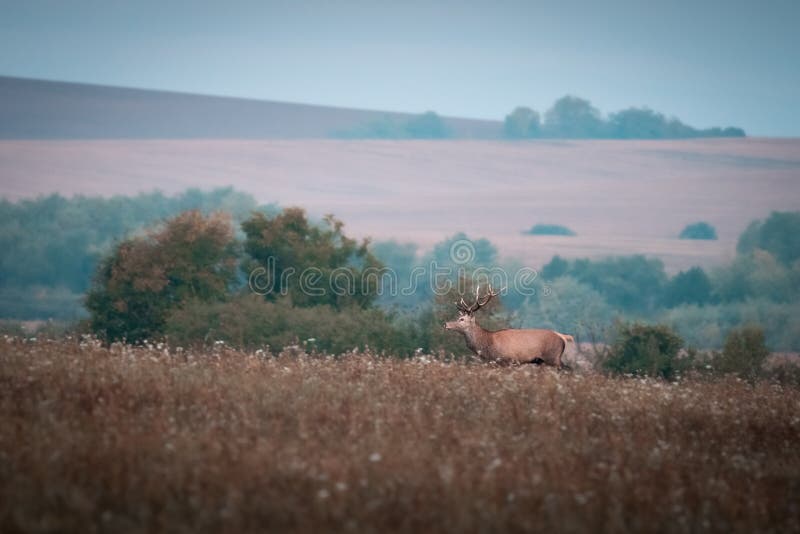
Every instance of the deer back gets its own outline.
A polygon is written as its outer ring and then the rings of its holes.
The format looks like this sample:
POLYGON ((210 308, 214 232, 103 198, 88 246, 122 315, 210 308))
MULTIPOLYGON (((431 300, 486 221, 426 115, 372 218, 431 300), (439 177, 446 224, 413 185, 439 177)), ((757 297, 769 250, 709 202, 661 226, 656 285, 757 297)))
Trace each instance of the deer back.
POLYGON ((507 329, 491 333, 491 344, 489 350, 491 358, 508 360, 523 363, 540 359, 546 364, 561 367, 561 357, 566 347, 564 339, 556 333, 550 330, 534 329, 507 329))

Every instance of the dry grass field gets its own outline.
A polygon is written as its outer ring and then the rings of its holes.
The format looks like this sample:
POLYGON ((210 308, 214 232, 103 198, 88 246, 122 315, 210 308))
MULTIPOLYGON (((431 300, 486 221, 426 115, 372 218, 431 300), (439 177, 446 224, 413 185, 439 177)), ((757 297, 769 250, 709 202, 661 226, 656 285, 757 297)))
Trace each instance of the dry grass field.
POLYGON ((800 391, 766 383, 751 385, 730 379, 672 384, 650 380, 608 378, 598 374, 560 373, 537 367, 502 368, 421 358, 405 361, 353 353, 336 358, 290 354, 275 356, 219 348, 202 353, 115 345, 107 349, 92 341, 28 341, 5 337, 0 346, 0 532, 379 532, 396 531, 419 532, 800 532, 800 391))
POLYGON ((772 210, 800 210, 800 139, 745 139, 670 141, 546 141, 524 142, 476 141, 189 140, 0 141, 0 198, 17 199, 53 193, 95 195, 131 194, 159 189, 172 194, 190 187, 208 188, 230 185, 254 195, 259 201, 303 206, 315 217, 332 212, 346 223, 348 235, 416 242, 426 248, 461 230, 473 237, 487 237, 499 247, 501 255, 518 258, 537 268, 557 253, 567 257, 643 253, 661 258, 671 272, 694 265, 711 266, 731 259, 737 238, 751 220, 767 217, 772 210), (685 224, 706 220, 717 228, 719 241, 688 241, 676 239, 685 224), (565 224, 576 232, 577 237, 527 236, 520 233, 537 223, 565 224))

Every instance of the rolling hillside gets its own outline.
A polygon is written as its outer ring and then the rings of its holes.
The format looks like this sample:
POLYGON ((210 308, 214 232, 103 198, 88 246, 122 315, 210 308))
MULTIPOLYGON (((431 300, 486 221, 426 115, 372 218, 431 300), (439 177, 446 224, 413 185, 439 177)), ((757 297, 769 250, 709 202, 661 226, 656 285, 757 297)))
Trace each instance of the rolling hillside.
MULTIPOLYGON (((0 139, 123 139, 226 138, 249 139, 300 138, 324 138, 387 117, 397 120, 407 120, 411 114, 394 113, 179 93, 4 77, 0 76, 0 139)), ((501 134, 502 123, 496 121, 446 118, 445 122, 456 138, 496 138, 501 134)))

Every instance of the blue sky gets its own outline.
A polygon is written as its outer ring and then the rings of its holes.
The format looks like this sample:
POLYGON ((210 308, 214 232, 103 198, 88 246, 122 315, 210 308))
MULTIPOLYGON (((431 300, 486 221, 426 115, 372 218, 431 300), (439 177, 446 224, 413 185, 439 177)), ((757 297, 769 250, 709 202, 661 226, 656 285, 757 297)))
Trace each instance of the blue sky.
POLYGON ((561 95, 572 94, 588 98, 604 113, 632 106, 646 106, 699 127, 736 125, 753 135, 800 137, 800 2, 782 0, 746 1, 594 1, 564 0, 556 2, 423 1, 233 1, 0 0, 0 74, 4 75, 151 88, 361 108, 417 112, 433 110, 446 115, 500 119, 518 104, 544 111, 561 95))

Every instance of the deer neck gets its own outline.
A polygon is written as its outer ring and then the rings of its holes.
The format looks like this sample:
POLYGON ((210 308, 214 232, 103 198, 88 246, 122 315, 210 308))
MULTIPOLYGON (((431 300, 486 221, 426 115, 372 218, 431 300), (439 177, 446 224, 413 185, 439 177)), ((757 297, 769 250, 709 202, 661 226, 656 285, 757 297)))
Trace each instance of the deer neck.
POLYGON ((467 347, 479 356, 488 356, 488 351, 490 343, 490 333, 475 322, 474 328, 464 331, 467 347))

